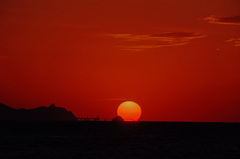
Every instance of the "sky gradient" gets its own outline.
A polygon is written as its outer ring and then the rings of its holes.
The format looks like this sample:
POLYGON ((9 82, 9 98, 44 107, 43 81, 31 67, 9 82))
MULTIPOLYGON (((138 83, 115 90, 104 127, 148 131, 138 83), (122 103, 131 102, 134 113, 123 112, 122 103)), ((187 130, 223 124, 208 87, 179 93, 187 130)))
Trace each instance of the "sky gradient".
POLYGON ((71 110, 76 116, 81 117, 89 116, 94 117, 98 115, 103 119, 116 117, 117 106, 123 101, 130 100, 137 102, 142 107, 142 115, 140 120, 145 121, 211 121, 240 122, 240 0, 234 0, 149 0, 28 0, 0 0, 0 7, 0 91, 0 102, 15 108, 32 108, 53 103, 71 110))

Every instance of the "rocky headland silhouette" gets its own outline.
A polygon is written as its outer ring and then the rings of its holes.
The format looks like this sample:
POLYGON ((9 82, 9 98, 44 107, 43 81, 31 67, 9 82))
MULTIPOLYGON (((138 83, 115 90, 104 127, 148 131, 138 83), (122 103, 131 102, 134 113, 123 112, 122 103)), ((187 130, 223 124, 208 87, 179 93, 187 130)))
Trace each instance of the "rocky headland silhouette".
POLYGON ((38 107, 33 109, 23 109, 25 108, 16 109, 12 108, 1 103, 0 104, 0 120, 3 121, 3 120, 6 121, 77 121, 77 119, 74 114, 70 111, 68 111, 64 108, 60 107, 56 107, 55 104, 51 104, 49 107, 43 106, 38 107))

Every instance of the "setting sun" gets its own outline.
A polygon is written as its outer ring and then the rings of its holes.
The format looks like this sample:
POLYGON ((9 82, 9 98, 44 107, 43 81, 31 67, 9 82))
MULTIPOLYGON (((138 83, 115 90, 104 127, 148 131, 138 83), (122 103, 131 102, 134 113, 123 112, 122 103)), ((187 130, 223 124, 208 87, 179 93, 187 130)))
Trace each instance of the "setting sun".
POLYGON ((141 107, 136 103, 132 101, 126 101, 122 103, 121 103, 118 108, 117 111, 118 116, 121 116, 124 120, 125 121, 138 121, 142 113, 141 107))

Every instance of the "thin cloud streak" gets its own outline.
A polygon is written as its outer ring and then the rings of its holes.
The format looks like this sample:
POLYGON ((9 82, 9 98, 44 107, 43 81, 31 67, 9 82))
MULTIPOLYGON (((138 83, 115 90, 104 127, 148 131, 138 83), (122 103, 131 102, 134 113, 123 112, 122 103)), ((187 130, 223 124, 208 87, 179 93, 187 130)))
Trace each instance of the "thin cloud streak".
POLYGON ((127 46, 117 46, 119 47, 123 50, 130 51, 144 51, 148 49, 158 48, 170 46, 177 46, 186 45, 189 43, 187 42, 178 42, 180 43, 164 44, 148 45, 143 45, 127 46))
POLYGON ((212 15, 203 19, 209 22, 209 23, 216 24, 231 25, 240 25, 240 16, 233 16, 229 17, 231 16, 227 17, 221 16, 212 15))
POLYGON ((232 43, 234 47, 235 46, 240 46, 240 38, 231 38, 231 39, 224 41, 227 42, 232 43))
POLYGON ((152 34, 144 34, 140 35, 128 34, 109 34, 108 36, 121 40, 118 42, 122 42, 125 44, 117 46, 123 50, 132 51, 144 51, 148 49, 158 48, 162 47, 173 46, 178 46, 185 45, 189 44, 190 41, 194 39, 198 39, 203 38, 207 36, 206 34, 187 32, 164 32, 166 33, 152 34))

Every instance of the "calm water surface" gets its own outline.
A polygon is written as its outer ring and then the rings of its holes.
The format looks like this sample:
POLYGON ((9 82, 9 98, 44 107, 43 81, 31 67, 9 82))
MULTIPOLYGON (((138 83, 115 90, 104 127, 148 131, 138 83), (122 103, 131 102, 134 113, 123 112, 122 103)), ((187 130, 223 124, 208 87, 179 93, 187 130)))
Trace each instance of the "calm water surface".
POLYGON ((49 158, 58 159, 107 158, 144 158, 175 159, 219 159, 223 158, 230 159, 240 159, 240 123, 188 123, 166 122, 127 122, 123 123, 103 122, 0 122, 0 159, 10 159, 15 158, 20 159, 24 158, 29 159, 42 159, 49 158))

